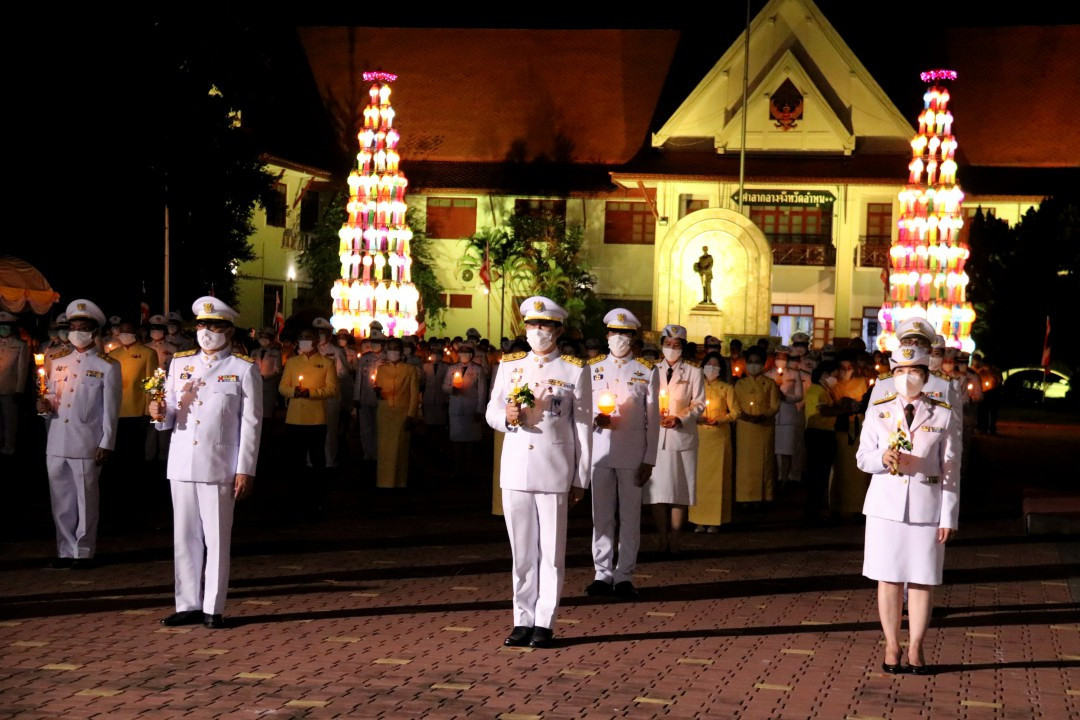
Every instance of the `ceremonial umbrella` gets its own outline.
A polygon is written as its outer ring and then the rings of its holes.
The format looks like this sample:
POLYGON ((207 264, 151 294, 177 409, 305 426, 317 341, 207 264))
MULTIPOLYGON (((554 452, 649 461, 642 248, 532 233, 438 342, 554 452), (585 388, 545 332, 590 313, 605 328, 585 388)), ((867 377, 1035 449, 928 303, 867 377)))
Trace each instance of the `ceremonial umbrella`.
POLYGON ((22 259, 9 255, 0 255, 0 307, 14 313, 18 313, 30 310, 39 315, 45 315, 59 299, 60 295, 52 289, 45 277, 34 267, 22 259))

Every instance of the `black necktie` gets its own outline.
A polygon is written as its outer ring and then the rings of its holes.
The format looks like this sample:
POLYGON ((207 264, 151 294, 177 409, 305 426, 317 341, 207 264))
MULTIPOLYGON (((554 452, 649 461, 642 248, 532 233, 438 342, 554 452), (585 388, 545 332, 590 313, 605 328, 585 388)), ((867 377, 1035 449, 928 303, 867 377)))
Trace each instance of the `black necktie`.
POLYGON ((908 403, 905 407, 905 417, 908 428, 910 428, 913 422, 915 411, 913 404, 908 403))
POLYGON ((666 383, 670 383, 673 373, 673 368, 674 367, 670 366, 667 368, 666 383))

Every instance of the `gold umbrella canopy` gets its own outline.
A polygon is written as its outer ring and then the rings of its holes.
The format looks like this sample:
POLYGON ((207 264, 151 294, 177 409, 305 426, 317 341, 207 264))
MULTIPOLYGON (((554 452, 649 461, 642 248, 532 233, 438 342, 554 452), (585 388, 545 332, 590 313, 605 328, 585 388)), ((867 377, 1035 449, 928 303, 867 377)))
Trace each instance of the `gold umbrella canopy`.
POLYGON ((52 289, 45 277, 34 267, 22 259, 9 255, 0 255, 0 306, 10 312, 17 313, 30 310, 39 315, 45 315, 59 299, 60 295, 52 289))

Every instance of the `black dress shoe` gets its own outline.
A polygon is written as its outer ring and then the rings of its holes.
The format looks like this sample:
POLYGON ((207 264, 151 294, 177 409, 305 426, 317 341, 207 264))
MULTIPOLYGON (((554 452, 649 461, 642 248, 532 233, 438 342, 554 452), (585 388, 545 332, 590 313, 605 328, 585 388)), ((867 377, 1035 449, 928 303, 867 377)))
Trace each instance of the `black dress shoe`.
POLYGON ((930 666, 926 665, 907 665, 907 673, 914 675, 924 676, 932 674, 930 666))
POLYGON ((160 624, 171 627, 178 626, 196 624, 203 622, 203 612, 196 610, 177 612, 161 620, 160 624))
POLYGON ((638 591, 633 585, 631 581, 622 581, 614 585, 613 591, 616 596, 623 599, 634 599, 638 597, 638 591))
POLYGON ((548 648, 552 646, 554 638, 553 631, 548 628, 538 626, 533 629, 532 636, 528 644, 531 648, 548 648))
POLYGON ((87 570, 96 568, 98 565, 98 561, 93 558, 82 558, 73 560, 70 567, 77 570, 87 570))
POLYGON ((52 569, 70 569, 74 562, 74 558, 54 558, 48 563, 48 567, 52 569))
POLYGON ((203 626, 210 629, 225 629, 227 626, 222 614, 203 614, 203 626))
POLYGON ((534 628, 527 626, 515 626, 510 634, 504 641, 504 646, 511 647, 523 647, 528 645, 533 633, 534 628))
POLYGON ((903 670, 901 663, 890 664, 883 662, 882 667, 883 672, 890 674, 901 674, 903 670))
POLYGON ((587 586, 585 590, 586 595, 593 596, 608 596, 613 593, 612 583, 601 580, 595 580, 587 586))

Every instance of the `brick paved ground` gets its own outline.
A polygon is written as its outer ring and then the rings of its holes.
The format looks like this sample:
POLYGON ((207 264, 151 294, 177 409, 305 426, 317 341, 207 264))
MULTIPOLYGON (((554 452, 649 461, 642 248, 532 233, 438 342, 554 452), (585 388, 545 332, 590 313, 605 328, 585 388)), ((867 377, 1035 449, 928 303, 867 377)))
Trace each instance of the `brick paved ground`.
POLYGON ((53 550, 44 492, 24 491, 0 553, 0 718, 542 718, 1003 718, 1061 720, 1080 717, 1080 542, 1075 538, 1026 538, 1018 515, 1020 488, 1077 482, 1065 461, 1080 439, 1080 427, 1002 424, 1002 437, 980 439, 981 465, 964 489, 962 535, 946 554, 946 581, 928 639, 927 661, 938 668, 933 677, 885 676, 873 584, 861 577, 861 525, 800 528, 797 492, 766 512, 745 514, 721 534, 688 536, 686 558, 673 562, 644 555, 636 581, 643 593, 637 603, 598 601, 581 594, 591 577, 585 502, 572 514, 566 587, 557 630, 562 646, 552 650, 504 649, 500 644, 510 625, 508 546, 501 520, 486 514, 483 491, 438 486, 400 492, 376 492, 360 480, 337 481, 325 516, 304 523, 285 518, 266 498, 240 512, 228 614, 236 626, 226 631, 161 627, 157 620, 172 611, 171 548, 167 524, 149 515, 137 531, 115 521, 101 539, 101 568, 84 572, 41 569, 53 550))

